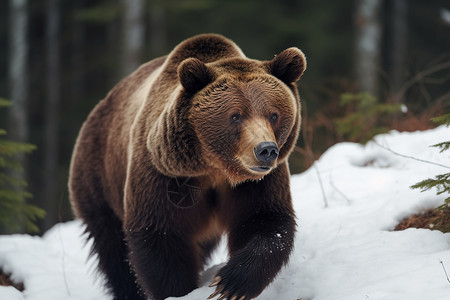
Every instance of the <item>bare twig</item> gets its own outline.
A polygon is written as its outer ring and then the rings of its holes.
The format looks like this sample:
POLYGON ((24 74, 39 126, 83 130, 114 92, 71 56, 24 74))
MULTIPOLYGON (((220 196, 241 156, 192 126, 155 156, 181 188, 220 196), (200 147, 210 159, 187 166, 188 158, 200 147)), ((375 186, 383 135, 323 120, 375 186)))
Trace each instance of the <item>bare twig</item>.
POLYGON ((446 62, 433 66, 418 73, 404 84, 400 90, 397 93, 394 98, 395 98, 394 102, 400 102, 400 101, 404 96, 409 89, 418 82, 422 80, 425 77, 434 73, 445 69, 450 68, 450 61, 446 61, 446 62))
POLYGON ((424 163, 425 163, 438 166, 445 168, 450 169, 450 166, 448 166, 441 164, 425 160, 421 159, 415 157, 402 154, 399 153, 386 146, 380 144, 374 140, 372 142, 378 146, 398 156, 414 160, 424 163))
MULTIPOLYGON (((307 131, 308 130, 302 130, 301 134, 303 135, 304 145, 305 143, 305 149, 303 149, 298 146, 294 146, 294 150, 299 152, 300 153, 305 153, 306 156, 310 158, 311 163, 317 175, 321 189, 323 199, 324 203, 324 207, 327 208, 328 204, 320 172, 315 161, 314 153, 312 149, 313 134, 312 130, 308 136, 307 131)), ((307 107, 305 104, 303 108, 304 112, 304 116, 302 120, 303 124, 302 123, 302 127, 307 129, 308 128, 307 124, 308 122, 307 111, 307 107)))
POLYGON ((324 207, 326 208, 328 207, 328 203, 325 192, 323 184, 319 170, 316 163, 314 165, 313 163, 314 170, 315 170, 318 177, 319 182, 321 189, 322 194, 324 203, 324 207))
POLYGON ((450 280, 445 268, 445 267, 442 260, 440 260, 440 262, 444 271, 447 281, 450 283, 450 280))
POLYGON ((336 187, 332 178, 331 173, 330 174, 330 184, 332 188, 348 202, 348 204, 351 204, 352 202, 345 194, 336 187))
POLYGON ((67 294, 70 298, 71 295, 66 276, 65 262, 65 258, 66 254, 64 244, 62 235, 61 231, 61 227, 62 221, 61 214, 62 198, 64 197, 61 197, 59 203, 58 211, 59 224, 57 224, 58 228, 58 232, 59 234, 62 253, 62 262, 61 260, 62 266, 62 271, 63 279, 67 293, 67 294))
POLYGON ((418 85, 419 85, 419 88, 427 103, 431 103, 432 101, 430 94, 425 86, 424 81, 420 81, 418 85))

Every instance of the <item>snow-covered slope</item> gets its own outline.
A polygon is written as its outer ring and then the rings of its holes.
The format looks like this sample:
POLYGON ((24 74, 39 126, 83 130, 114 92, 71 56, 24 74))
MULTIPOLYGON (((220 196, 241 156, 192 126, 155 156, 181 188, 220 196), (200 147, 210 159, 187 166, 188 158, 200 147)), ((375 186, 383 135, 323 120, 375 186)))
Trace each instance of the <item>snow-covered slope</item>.
MULTIPOLYGON (((447 280, 443 266, 450 272, 450 235, 424 229, 410 229, 398 232, 390 231, 403 217, 441 205, 445 195, 436 196, 434 191, 422 192, 409 189, 410 185, 437 174, 449 172, 450 156, 447 152, 441 153, 430 145, 450 139, 450 128, 440 127, 426 132, 402 133, 394 132, 376 137, 375 141, 363 146, 351 143, 341 143, 330 148, 313 167, 301 174, 292 176, 291 187, 298 220, 298 231, 293 254, 289 265, 284 268, 274 283, 259 296, 258 300, 345 300, 374 299, 399 300, 450 299, 450 284, 447 280), (430 161, 444 166, 430 164, 409 157, 430 161)), ((25 283, 26 290, 21 293, 11 287, 0 287, 0 300, 33 299, 54 300, 69 299, 111 299, 103 292, 101 280, 95 274, 95 260, 86 261, 88 246, 84 246, 80 222, 75 221, 55 226, 41 238, 24 235, 0 236, 0 268, 13 274, 12 278, 25 283)), ((213 258, 208 269, 203 273, 201 287, 188 295, 177 299, 190 300, 206 299, 214 290, 207 285, 212 281, 214 274, 226 260, 226 245, 222 245, 213 258)))

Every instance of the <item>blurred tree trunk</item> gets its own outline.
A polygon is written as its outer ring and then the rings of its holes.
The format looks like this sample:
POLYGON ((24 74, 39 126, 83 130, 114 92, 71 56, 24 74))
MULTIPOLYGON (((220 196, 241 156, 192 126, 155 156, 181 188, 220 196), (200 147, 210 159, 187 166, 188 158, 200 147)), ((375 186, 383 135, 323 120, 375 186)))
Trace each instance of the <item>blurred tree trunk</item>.
POLYGON ((126 76, 135 70, 142 62, 142 55, 145 37, 145 24, 144 19, 145 13, 144 4, 145 4, 144 0, 136 0, 130 1, 126 0, 122 0, 122 4, 124 8, 124 12, 122 33, 123 41, 122 64, 121 68, 122 72, 122 76, 126 76))
MULTIPOLYGON (((9 56, 8 71, 10 95, 10 100, 12 100, 12 106, 9 110, 8 126, 8 139, 17 142, 28 142, 29 138, 28 109, 28 45, 27 34, 28 20, 27 7, 28 5, 27 0, 10 0, 9 25, 9 56)), ((26 157, 24 153, 15 155, 18 163, 27 169, 26 157)), ((26 176, 25 172, 16 171, 18 172, 12 172, 11 176, 21 180, 26 181, 26 176)), ((24 223, 19 226, 24 229, 24 223)))
POLYGON ((109 76, 107 81, 109 87, 114 86, 122 77, 122 67, 121 54, 123 50, 121 46, 121 38, 120 40, 122 26, 120 18, 114 18, 108 22, 106 30, 107 39, 108 51, 105 55, 108 55, 107 63, 104 67, 109 76))
MULTIPOLYGON (((392 26, 391 44, 390 59, 390 74, 393 94, 397 93, 405 82, 406 60, 407 55, 406 51, 407 45, 407 37, 408 33, 407 16, 408 4, 407 0, 393 0, 391 4, 392 8, 391 22, 392 26)), ((394 96, 394 101, 401 102, 403 99, 394 96)))
MULTIPOLYGON (((78 19, 74 18, 72 21, 72 36, 71 59, 71 70, 72 70, 70 99, 72 103, 79 104, 80 99, 84 96, 85 88, 84 81, 83 77, 85 73, 84 55, 85 29, 84 22, 78 19)), ((73 10, 77 12, 84 8, 84 0, 73 1, 73 10)))
POLYGON ((47 14, 46 33, 47 55, 47 102, 45 106, 45 135, 44 158, 44 182, 43 201, 47 216, 44 222, 44 230, 50 228, 57 220, 58 210, 57 210, 58 174, 58 160, 59 162, 58 147, 59 140, 58 136, 59 108, 59 103, 61 95, 60 86, 60 61, 59 38, 60 17, 59 8, 59 0, 47 0, 47 14))
POLYGON ((149 35, 150 51, 152 58, 154 57, 163 55, 165 53, 167 46, 167 34, 165 18, 165 12, 163 4, 163 0, 152 0, 150 2, 149 35))
POLYGON ((27 7, 27 0, 10 0, 10 17, 9 46, 9 75, 10 97, 13 103, 9 111, 9 116, 8 133, 9 139, 20 142, 27 142, 29 137, 28 118, 28 71, 27 73, 28 61, 27 26, 28 26, 27 7))
POLYGON ((368 92, 375 96, 378 94, 378 77, 380 70, 381 35, 382 27, 380 17, 380 13, 383 2, 382 0, 356 0, 356 23, 355 68, 356 77, 358 84, 359 90, 363 92, 368 92))

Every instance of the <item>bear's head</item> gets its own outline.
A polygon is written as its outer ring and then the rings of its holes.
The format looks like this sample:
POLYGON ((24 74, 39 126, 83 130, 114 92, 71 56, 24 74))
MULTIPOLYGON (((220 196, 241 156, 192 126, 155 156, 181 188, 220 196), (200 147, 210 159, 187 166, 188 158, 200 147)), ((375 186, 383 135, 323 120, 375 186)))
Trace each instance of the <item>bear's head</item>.
POLYGON ((296 86, 306 67, 305 55, 298 48, 290 48, 277 55, 273 60, 264 62, 240 57, 229 58, 206 63, 196 58, 188 58, 182 61, 178 68, 178 76, 184 99, 189 102, 189 110, 187 119, 198 141, 197 149, 212 175, 222 174, 233 185, 249 180, 259 180, 287 159, 288 154, 292 151, 298 136, 300 120, 300 104, 296 86))

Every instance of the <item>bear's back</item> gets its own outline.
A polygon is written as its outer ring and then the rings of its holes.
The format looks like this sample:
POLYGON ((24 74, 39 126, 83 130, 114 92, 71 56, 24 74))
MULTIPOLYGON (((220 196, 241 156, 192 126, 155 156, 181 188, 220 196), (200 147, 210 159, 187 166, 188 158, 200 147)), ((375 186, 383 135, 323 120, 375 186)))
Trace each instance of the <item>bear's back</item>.
POLYGON ((122 202, 123 198, 128 156, 128 146, 130 138, 130 131, 136 116, 142 104, 142 97, 146 97, 149 87, 145 86, 147 79, 166 61, 166 56, 153 60, 143 65, 127 77, 120 81, 94 109, 89 115, 82 128, 77 141, 76 149, 72 164, 79 166, 71 172, 71 185, 70 189, 87 184, 93 180, 108 185, 102 192, 117 216, 123 216, 122 202))

